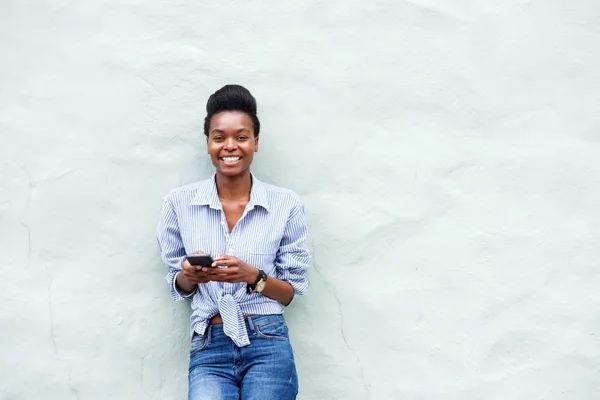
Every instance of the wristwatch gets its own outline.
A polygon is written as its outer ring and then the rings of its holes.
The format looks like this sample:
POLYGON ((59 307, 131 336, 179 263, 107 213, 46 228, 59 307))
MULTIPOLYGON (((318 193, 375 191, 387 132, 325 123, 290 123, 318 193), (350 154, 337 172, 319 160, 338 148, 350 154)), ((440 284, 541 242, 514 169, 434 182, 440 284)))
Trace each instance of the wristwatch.
POLYGON ((256 281, 252 284, 247 284, 247 292, 249 295, 252 291, 257 293, 261 293, 265 287, 268 276, 263 270, 259 270, 258 275, 256 281))

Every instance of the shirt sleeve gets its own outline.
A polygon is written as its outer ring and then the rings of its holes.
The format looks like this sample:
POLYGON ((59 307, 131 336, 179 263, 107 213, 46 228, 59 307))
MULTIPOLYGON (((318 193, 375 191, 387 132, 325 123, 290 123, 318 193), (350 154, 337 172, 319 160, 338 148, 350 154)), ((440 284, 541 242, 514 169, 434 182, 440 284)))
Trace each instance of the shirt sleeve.
POLYGON ((307 229, 303 204, 299 202, 293 207, 287 222, 277 255, 275 263, 278 278, 291 284, 294 290, 294 296, 291 301, 298 295, 302 295, 307 291, 309 284, 306 274, 310 264, 310 256, 305 242, 307 237, 307 229))
POLYGON ((157 229, 157 238, 162 258, 168 270, 167 274, 165 278, 170 286, 170 292, 171 298, 175 301, 180 301, 186 299, 191 299, 197 291, 197 286, 193 292, 188 294, 181 291, 176 287, 176 279, 177 275, 181 270, 181 265, 186 255, 184 245, 180 235, 180 231, 177 216, 169 199, 165 197, 161 217, 157 229))

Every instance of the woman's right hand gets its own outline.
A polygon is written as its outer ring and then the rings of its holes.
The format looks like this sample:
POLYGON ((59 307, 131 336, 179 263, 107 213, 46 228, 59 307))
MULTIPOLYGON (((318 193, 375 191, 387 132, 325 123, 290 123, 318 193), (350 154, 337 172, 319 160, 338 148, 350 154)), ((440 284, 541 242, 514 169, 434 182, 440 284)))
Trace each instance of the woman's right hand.
MULTIPOLYGON (((178 289, 188 294, 193 292, 196 288, 197 284, 206 283, 210 280, 208 274, 202 272, 202 267, 198 266, 194 266, 189 263, 186 258, 181 264, 182 268, 181 272, 176 275, 176 285, 178 289)), ((202 251, 199 251, 192 254, 202 254, 202 251)))
MULTIPOLYGON (((182 274, 179 274, 178 278, 182 275, 190 284, 194 285, 204 283, 206 283, 210 281, 209 277, 210 275, 202 271, 202 266, 197 266, 191 265, 187 259, 182 262, 182 274)), ((191 254, 203 254, 203 251, 198 251, 191 254)))

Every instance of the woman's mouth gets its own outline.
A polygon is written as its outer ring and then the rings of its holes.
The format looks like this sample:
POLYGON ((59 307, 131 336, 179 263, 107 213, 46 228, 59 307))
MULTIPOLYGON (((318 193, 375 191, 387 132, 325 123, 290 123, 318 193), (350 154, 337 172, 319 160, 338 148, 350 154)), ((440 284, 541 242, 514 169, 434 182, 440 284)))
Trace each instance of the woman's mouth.
POLYGON ((226 164, 233 164, 237 162, 242 158, 240 157, 220 157, 220 160, 224 162, 226 164))

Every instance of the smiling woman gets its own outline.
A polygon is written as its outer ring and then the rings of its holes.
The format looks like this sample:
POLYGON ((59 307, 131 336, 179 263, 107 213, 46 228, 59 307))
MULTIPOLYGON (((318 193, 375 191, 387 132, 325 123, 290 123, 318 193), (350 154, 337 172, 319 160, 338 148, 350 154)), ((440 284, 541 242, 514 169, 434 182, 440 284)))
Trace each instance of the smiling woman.
POLYGON ((173 300, 190 300, 192 309, 191 324, 191 340, 188 399, 295 399, 298 391, 298 382, 293 354, 281 306, 289 305, 295 295, 302 295, 308 288, 306 273, 310 259, 305 243, 307 232, 303 206, 298 196, 291 191, 261 182, 252 175, 250 167, 258 147, 260 126, 255 99, 246 88, 238 85, 226 85, 209 97, 204 127, 208 153, 216 170, 212 178, 172 190, 165 198, 157 235, 162 257, 168 269, 167 278, 173 300), (205 254, 216 255, 211 266, 192 265, 187 259, 187 254, 205 254))
POLYGON ((249 115, 243 112, 235 111, 224 111, 216 114, 211 118, 210 131, 207 137, 207 145, 209 154, 218 174, 224 176, 231 178, 240 176, 249 171, 250 164, 252 163, 254 152, 258 152, 258 143, 259 137, 253 133, 253 124, 249 115))

